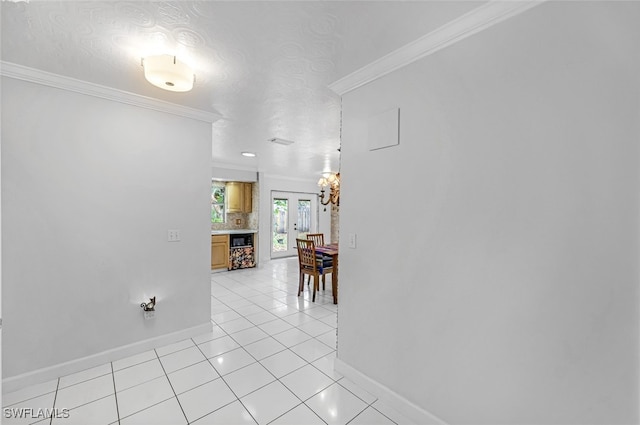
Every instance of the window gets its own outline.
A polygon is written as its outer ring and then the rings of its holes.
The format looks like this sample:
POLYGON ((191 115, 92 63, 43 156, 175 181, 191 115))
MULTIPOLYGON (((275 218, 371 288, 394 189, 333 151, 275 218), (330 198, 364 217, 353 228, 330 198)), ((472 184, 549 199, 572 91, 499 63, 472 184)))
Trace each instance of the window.
POLYGON ((212 182, 211 203, 211 223, 225 223, 225 188, 224 183, 212 182))

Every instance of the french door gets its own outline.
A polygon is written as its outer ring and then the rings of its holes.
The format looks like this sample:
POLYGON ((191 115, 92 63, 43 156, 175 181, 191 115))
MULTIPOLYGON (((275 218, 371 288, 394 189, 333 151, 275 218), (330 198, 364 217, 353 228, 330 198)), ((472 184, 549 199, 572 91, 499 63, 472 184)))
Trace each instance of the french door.
POLYGON ((313 193, 279 192, 273 191, 271 200, 272 208, 271 226, 272 230, 271 258, 278 258, 298 255, 297 254, 296 238, 306 238, 306 233, 316 233, 317 227, 317 194, 313 193))

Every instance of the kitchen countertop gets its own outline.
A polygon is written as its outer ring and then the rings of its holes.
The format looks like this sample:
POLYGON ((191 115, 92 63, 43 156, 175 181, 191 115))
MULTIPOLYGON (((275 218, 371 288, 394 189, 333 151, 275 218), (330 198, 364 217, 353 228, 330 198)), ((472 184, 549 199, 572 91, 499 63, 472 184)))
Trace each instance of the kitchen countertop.
POLYGON ((211 235, 232 234, 242 234, 253 233, 257 233, 258 231, 254 229, 235 229, 231 230, 213 230, 211 231, 211 235))

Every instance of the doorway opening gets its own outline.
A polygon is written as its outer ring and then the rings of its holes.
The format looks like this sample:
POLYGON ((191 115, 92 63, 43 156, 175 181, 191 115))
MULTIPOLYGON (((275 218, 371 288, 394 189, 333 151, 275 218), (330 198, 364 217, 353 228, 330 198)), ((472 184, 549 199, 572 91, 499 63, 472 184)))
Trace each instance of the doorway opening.
POLYGON ((271 226, 271 258, 280 258, 293 256, 297 255, 296 238, 306 238, 307 233, 316 233, 318 226, 318 215, 317 194, 313 193, 281 192, 273 191, 271 198, 272 209, 271 226))

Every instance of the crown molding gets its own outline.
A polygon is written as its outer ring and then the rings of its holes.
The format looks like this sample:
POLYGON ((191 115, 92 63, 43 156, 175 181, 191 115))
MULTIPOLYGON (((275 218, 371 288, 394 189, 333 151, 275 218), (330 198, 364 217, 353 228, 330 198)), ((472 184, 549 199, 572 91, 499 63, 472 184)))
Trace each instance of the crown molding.
POLYGON ((139 107, 172 114, 206 122, 212 123, 223 117, 218 114, 191 108, 176 104, 92 83, 63 76, 5 61, 0 61, 0 75, 7 77, 52 87, 139 107))
POLYGON ((548 0, 529 0, 515 1, 491 0, 427 34, 340 79, 329 85, 330 89, 340 95, 344 94, 429 55, 481 31, 543 3, 548 0))

